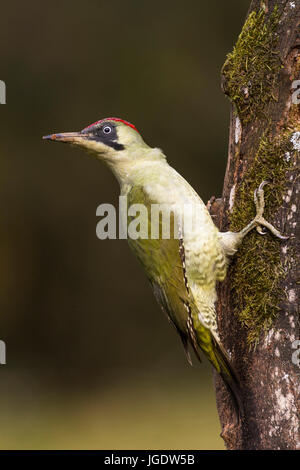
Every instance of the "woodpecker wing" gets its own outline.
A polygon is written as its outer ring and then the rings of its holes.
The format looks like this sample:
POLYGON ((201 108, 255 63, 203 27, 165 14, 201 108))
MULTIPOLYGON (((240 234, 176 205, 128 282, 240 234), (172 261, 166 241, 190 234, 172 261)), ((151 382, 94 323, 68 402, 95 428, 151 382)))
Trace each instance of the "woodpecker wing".
MULTIPOLYGON (((180 244, 179 240, 174 238, 166 239, 162 239, 161 222, 159 238, 155 239, 151 237, 151 205, 158 202, 151 199, 142 186, 134 186, 127 195, 128 206, 135 204, 141 204, 147 209, 146 220, 141 220, 141 223, 148 226, 148 238, 134 240, 130 237, 128 240, 130 246, 133 251, 142 265, 151 284, 156 298, 158 302, 170 321, 175 327, 180 336, 190 362, 190 358, 187 350, 188 338, 189 338, 187 326, 188 311, 186 305, 188 305, 189 297, 184 278, 184 269, 180 253, 180 244)), ((174 234, 174 218, 171 214, 170 225, 170 232, 174 234)), ((128 221, 128 227, 132 220, 129 216, 128 221)))

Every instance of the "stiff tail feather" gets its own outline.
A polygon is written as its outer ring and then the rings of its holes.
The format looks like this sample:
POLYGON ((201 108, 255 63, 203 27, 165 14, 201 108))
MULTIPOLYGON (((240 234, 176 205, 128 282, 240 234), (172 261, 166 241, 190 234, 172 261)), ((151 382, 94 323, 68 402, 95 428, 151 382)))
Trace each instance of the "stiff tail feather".
POLYGON ((226 386, 229 391, 233 401, 236 413, 239 421, 243 419, 244 413, 244 408, 243 404, 241 388, 239 380, 235 371, 232 365, 228 354, 222 345, 212 336, 213 343, 214 347, 214 353, 218 364, 220 369, 219 373, 223 380, 226 386))

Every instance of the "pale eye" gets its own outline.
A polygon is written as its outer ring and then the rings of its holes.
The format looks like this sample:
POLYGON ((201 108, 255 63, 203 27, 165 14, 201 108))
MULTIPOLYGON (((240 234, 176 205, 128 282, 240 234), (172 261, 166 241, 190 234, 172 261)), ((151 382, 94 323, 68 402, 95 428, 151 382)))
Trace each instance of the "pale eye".
POLYGON ((110 126, 105 126, 103 129, 103 133, 108 134, 109 134, 113 131, 112 130, 110 126))

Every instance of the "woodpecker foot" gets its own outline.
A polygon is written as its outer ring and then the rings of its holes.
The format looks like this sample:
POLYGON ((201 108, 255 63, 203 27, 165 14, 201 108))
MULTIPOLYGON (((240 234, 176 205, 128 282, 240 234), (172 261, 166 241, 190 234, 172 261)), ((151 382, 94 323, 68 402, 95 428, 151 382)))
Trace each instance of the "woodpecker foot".
POLYGON ((265 219, 263 216, 265 206, 264 195, 264 188, 269 182, 264 180, 259 187, 255 190, 254 195, 254 201, 256 208, 256 216, 252 222, 255 226, 257 231, 260 235, 266 235, 268 229, 276 237, 282 240, 287 240, 289 237, 284 236, 271 224, 267 221, 265 219))
POLYGON ((290 238, 284 236, 272 225, 263 217, 264 210, 265 206, 264 195, 264 187, 269 183, 265 180, 254 193, 254 201, 256 208, 256 215, 254 219, 245 227, 239 232, 231 232, 219 233, 219 238, 224 251, 227 257, 230 258, 237 252, 238 248, 243 241, 244 237, 251 231, 255 228, 260 235, 266 235, 268 229, 274 236, 275 236, 281 240, 286 240, 290 238))

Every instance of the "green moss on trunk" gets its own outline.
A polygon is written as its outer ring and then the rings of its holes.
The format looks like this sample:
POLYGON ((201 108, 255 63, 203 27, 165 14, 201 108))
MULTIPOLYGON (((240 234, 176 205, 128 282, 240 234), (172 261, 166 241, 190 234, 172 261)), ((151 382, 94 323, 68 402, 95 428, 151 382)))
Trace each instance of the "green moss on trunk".
MULTIPOLYGON (((253 231, 244 241, 238 253, 237 259, 232 268, 233 272, 232 288, 234 291, 235 311, 241 322, 248 330, 248 342, 251 346, 257 342, 262 331, 270 328, 277 314, 283 294, 280 281, 284 272, 280 254, 281 242, 268 233, 263 237, 253 231)), ((230 230, 238 231, 248 224, 255 214, 255 208, 253 200, 253 193, 263 180, 271 183, 265 190, 265 218, 272 223, 272 215, 281 207, 287 181, 286 177, 287 171, 292 169, 295 153, 291 141, 291 137, 296 128, 290 128, 275 138, 271 136, 262 137, 258 151, 251 166, 244 176, 243 181, 237 192, 235 203, 230 219, 230 230)))
POLYGON ((239 116, 242 124, 246 124, 257 118, 266 118, 265 110, 268 103, 277 98, 274 94, 279 71, 281 67, 281 63, 277 49, 278 37, 276 30, 278 26, 280 17, 277 6, 267 20, 264 8, 257 12, 252 12, 249 16, 239 37, 233 52, 228 55, 222 71, 225 92, 235 104, 239 116))

